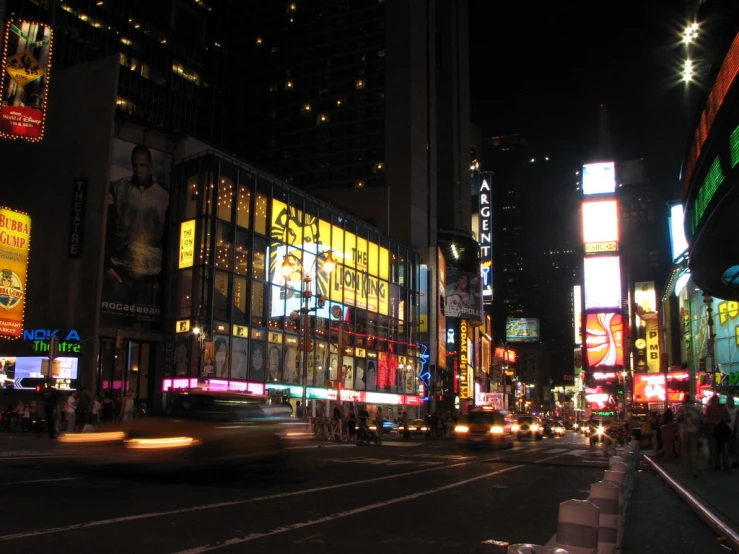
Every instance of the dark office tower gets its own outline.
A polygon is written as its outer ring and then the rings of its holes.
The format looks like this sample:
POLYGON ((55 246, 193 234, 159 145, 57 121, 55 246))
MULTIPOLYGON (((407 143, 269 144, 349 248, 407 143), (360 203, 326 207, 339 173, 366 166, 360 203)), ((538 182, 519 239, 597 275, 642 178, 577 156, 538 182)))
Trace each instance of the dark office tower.
POLYGON ((8 0, 0 3, 0 17, 13 15, 42 21, 52 26, 55 39, 52 61, 53 70, 65 68, 107 56, 116 56, 119 60, 117 103, 117 119, 121 122, 128 121, 164 131, 192 135, 207 141, 220 142, 224 103, 221 96, 226 78, 230 78, 232 70, 226 68, 227 47, 220 35, 222 19, 228 15, 225 11, 227 0, 67 0, 63 2, 51 0, 8 0), (1 8, 6 3, 5 15, 1 8))
POLYGON ((231 150, 267 168, 294 185, 325 198, 418 248, 436 244, 436 229, 470 230, 469 119, 467 4, 465 0, 316 0, 291 2, 245 1, 231 20, 243 39, 238 68, 230 75, 242 84, 234 88, 232 119, 239 122, 228 137, 231 150))
POLYGON ((668 230, 665 222, 668 216, 666 199, 660 197, 659 193, 649 181, 642 160, 634 160, 617 163, 617 192, 619 203, 620 239, 624 268, 628 282, 655 281, 659 283, 668 272, 670 264, 668 230))

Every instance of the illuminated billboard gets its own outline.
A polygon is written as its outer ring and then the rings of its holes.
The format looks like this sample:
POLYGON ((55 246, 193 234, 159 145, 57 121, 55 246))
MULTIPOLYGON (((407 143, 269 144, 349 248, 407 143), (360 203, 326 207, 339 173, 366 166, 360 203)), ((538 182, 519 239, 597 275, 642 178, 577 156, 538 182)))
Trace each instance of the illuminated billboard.
POLYGON ((471 319, 482 320, 482 305, 481 301, 482 285, 482 275, 463 271, 449 264, 447 266, 445 302, 444 314, 448 317, 457 317, 465 319, 471 319))
POLYGON ((478 237, 480 248, 482 272, 482 283, 484 300, 488 302, 492 300, 493 291, 492 280, 493 274, 492 211, 491 207, 492 197, 489 178, 483 178, 480 185, 479 196, 479 230, 478 237))
POLYGON ((27 214, 15 211, 8 208, 0 208, 0 337, 11 338, 19 338, 23 332, 26 291, 27 274, 30 246, 31 218, 27 214))
POLYGON ((38 142, 43 138, 47 105, 47 97, 52 51, 52 28, 42 23, 13 18, 6 23, 1 67, 2 75, 0 82, 0 137, 38 142))
POLYGON ((540 323, 538 318, 515 318, 509 317, 506 321, 506 342, 539 342, 540 338, 540 323))
POLYGON ((655 286, 655 282, 651 281, 646 282, 634 282, 634 302, 639 312, 644 313, 649 313, 656 312, 657 304, 657 298, 655 286))
POLYGON ((588 367, 611 367, 624 365, 624 325, 622 313, 594 313, 586 315, 586 352, 588 367))
MULTIPOLYGON (((280 301, 295 299, 299 307, 302 279, 306 274, 312 279, 313 293, 326 296, 331 302, 364 309, 386 315, 397 314, 398 305, 391 306, 388 281, 390 260, 389 250, 317 217, 275 199, 272 203, 270 261, 270 279, 273 284, 271 295, 272 317, 288 315, 295 309, 280 301), (331 273, 323 268, 329 252, 335 263, 335 267, 331 273), (283 274, 282 265, 286 260, 294 269, 286 278, 283 274)), ((322 317, 329 317, 319 312, 322 317)))
POLYGON ((586 247, 587 252, 587 244, 610 243, 619 241, 617 202, 616 200, 609 200, 610 201, 583 202, 582 207, 582 221, 583 241, 586 247))
POLYGON ((611 193, 615 192, 616 185, 615 174, 615 162, 606 162, 604 163, 594 163, 584 165, 582 174, 583 194, 585 195, 611 193))
POLYGON ((601 256, 599 257, 585 257, 584 262, 585 309, 621 308, 621 284, 619 256, 601 256))
POLYGON ((666 381, 664 373, 652 374, 642 374, 636 373, 633 377, 633 384, 634 402, 663 402, 665 398, 665 394, 667 391, 669 401, 674 403, 681 402, 687 394, 689 389, 689 375, 687 371, 682 372, 670 372, 667 376, 667 389, 665 386, 666 381))
POLYGON ((684 219, 684 213, 682 204, 675 204, 670 207, 669 226, 672 258, 673 262, 683 256, 689 247, 685 236, 684 219))

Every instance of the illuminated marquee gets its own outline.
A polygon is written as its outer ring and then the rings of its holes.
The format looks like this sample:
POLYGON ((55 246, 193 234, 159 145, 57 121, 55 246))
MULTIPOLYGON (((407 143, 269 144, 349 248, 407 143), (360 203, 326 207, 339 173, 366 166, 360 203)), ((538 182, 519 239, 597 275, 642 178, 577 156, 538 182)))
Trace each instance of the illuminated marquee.
POLYGON ((22 336, 25 306, 27 273, 30 245, 31 220, 28 215, 5 208, 0 208, 0 337, 17 338, 22 336))
POLYGON ((483 295, 486 301, 492 300, 493 291, 492 284, 493 264, 492 249, 492 222, 491 199, 491 189, 487 179, 483 179, 480 186, 479 203, 479 243, 481 256, 482 270, 482 277, 483 295))
POLYGON ((179 249, 179 255, 178 268, 180 269, 192 267, 194 262, 195 232, 196 221, 193 220, 181 222, 179 249))
POLYGON ((55 343, 55 353, 81 353, 81 341, 79 333, 75 330, 71 330, 66 333, 61 333, 59 329, 33 329, 31 330, 24 330, 22 337, 24 341, 29 341, 33 343, 33 350, 38 353, 50 353, 50 343, 53 336, 55 343))
POLYGON ((459 399, 465 399, 470 398, 470 385, 468 376, 469 362, 468 339, 468 325, 467 320, 460 320, 459 362, 459 399))
POLYGON ((328 222, 303 212, 278 200, 273 200, 272 204, 270 262, 270 275, 272 283, 281 287, 280 298, 276 298, 273 291, 273 316, 282 315, 281 299, 287 300, 289 305, 284 311, 288 313, 294 310, 292 299, 300 306, 301 281, 305 274, 309 275, 315 284, 314 294, 322 294, 334 302, 365 309, 385 315, 390 314, 389 287, 389 250, 328 222), (329 251, 337 265, 331 274, 322 268, 329 251), (286 259, 295 268, 286 279, 281 270, 286 259))
POLYGON ((586 315, 586 350, 588 367, 607 367, 624 365, 624 352, 623 343, 624 331, 623 316, 619 313, 595 313, 586 315))
POLYGON ((0 80, 0 137, 38 142, 43 138, 47 105, 48 87, 52 53, 52 28, 42 23, 13 18, 6 23, 1 68, 2 76, 0 80))

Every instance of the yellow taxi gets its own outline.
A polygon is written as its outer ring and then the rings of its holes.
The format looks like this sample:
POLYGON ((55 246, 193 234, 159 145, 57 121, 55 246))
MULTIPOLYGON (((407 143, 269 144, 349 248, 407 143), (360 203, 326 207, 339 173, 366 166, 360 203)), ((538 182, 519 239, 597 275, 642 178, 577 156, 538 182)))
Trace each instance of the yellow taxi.
POLYGON ((513 437, 510 423, 506 419, 506 412, 483 407, 471 409, 467 415, 460 419, 454 430, 457 444, 465 447, 484 446, 500 448, 508 448, 513 446, 513 437))

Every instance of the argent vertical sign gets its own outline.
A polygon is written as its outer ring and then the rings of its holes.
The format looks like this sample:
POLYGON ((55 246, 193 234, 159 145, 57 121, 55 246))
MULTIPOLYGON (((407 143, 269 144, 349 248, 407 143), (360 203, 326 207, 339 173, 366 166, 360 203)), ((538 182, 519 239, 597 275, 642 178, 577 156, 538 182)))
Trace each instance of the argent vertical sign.
POLYGON ((70 229, 68 253, 70 258, 81 258, 84 235, 84 226, 87 195, 88 179, 74 179, 70 223, 70 229))
POLYGON ((493 290, 492 283, 493 270, 492 237, 492 232, 491 191, 490 182, 492 174, 488 174, 483 177, 480 185, 479 200, 479 241, 481 257, 482 273, 482 281, 483 301, 488 302, 492 301, 493 290))

